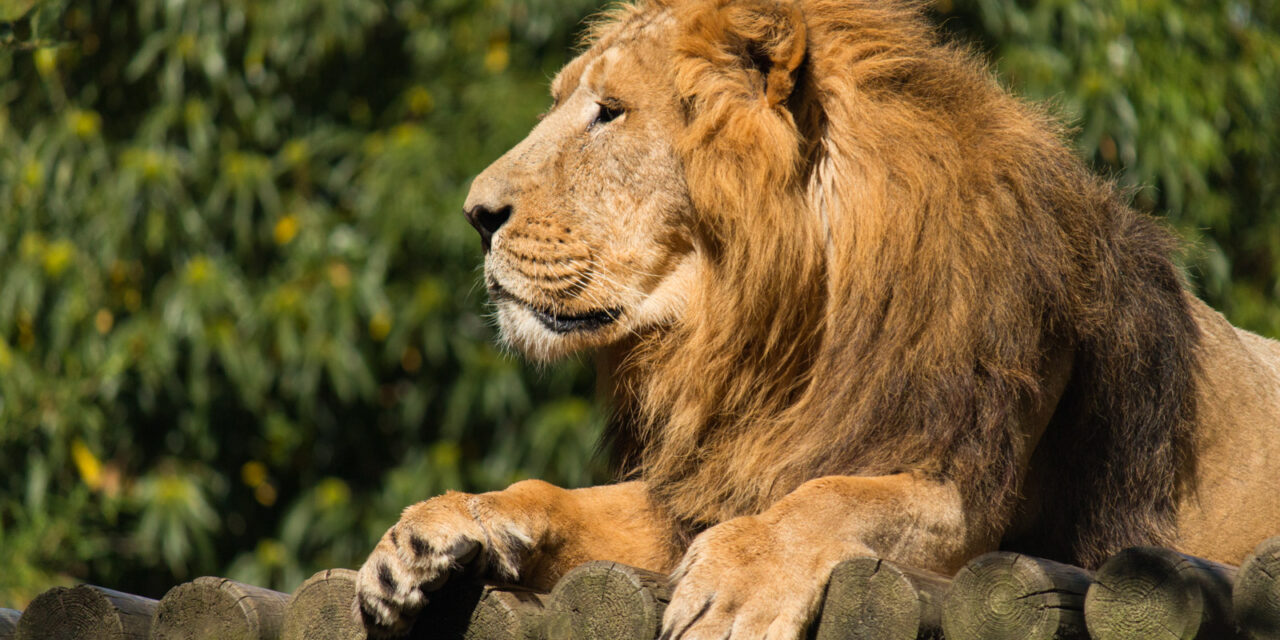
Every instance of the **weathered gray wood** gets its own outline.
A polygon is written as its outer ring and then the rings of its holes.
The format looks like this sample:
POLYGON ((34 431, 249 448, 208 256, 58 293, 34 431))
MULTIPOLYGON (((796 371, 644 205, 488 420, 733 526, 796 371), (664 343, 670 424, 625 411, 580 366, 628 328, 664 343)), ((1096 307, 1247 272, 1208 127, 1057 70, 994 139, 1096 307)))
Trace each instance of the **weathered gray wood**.
POLYGON ((1262 542, 1244 561, 1237 576, 1234 589, 1234 612, 1238 623, 1250 637, 1256 640, 1280 640, 1280 535, 1262 542))
POLYGON ((0 608, 0 640, 11 640, 16 634, 16 628, 22 612, 10 609, 0 608))
POLYGON ((277 640, 281 637, 285 608, 290 595, 220 577, 202 577, 174 587, 160 601, 152 625, 151 640, 201 640, 209 638, 224 640, 277 640))
POLYGON ((1093 578, 1086 570, 1044 559, 1008 552, 994 552, 982 555, 970 561, 955 576, 943 604, 942 622, 947 640, 979 640, 1088 639, 1083 613, 1084 601, 1093 578))
POLYGON ((72 588, 55 587, 36 597, 25 610, 18 624, 16 638, 21 640, 148 640, 152 617, 158 604, 156 600, 89 585, 80 585, 72 588))
POLYGON ((287 640, 366 640, 365 628, 354 618, 352 606, 354 598, 356 572, 349 569, 328 569, 317 573, 302 583, 292 594, 287 602, 281 638, 287 640))
POLYGON ((562 577, 552 590, 546 621, 547 637, 556 640, 654 640, 660 630, 662 616, 670 597, 668 578, 664 575, 612 562, 590 562, 575 568, 562 577))
MULTIPOLYGON (((543 640, 542 612, 547 595, 516 587, 500 587, 463 582, 428 594, 428 603, 420 613, 408 637, 414 640, 543 640)), ((330 569, 315 574, 296 589, 286 603, 281 640, 366 640, 366 630, 353 614, 356 572, 348 569, 330 569)))
POLYGON ((907 567, 899 567, 880 559, 865 557, 847 560, 834 567, 826 587, 823 604, 815 624, 815 640, 908 640, 941 638, 940 606, 949 582, 944 576, 907 567))
POLYGON ((549 595, 522 589, 487 587, 473 611, 464 637, 468 640, 540 640, 544 638, 543 617, 544 606, 549 599, 549 595))
POLYGON ((1168 549, 1149 547, 1133 547, 1120 552, 1107 561, 1096 573, 1094 585, 1089 589, 1085 603, 1085 615, 1089 633, 1096 640, 1228 639, 1242 637, 1233 621, 1231 597, 1232 584, 1237 572, 1236 568, 1181 554, 1168 549))
POLYGON ((430 593, 428 603, 419 614, 410 637, 414 640, 544 640, 543 611, 548 595, 519 587, 494 586, 464 583, 450 586, 440 591, 430 593))

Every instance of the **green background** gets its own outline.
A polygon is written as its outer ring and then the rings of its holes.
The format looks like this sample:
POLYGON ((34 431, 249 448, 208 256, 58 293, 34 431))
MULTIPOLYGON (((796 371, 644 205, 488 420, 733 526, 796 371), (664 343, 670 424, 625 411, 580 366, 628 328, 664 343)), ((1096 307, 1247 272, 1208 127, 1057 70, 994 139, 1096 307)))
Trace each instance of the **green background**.
MULTIPOLYGON (((5 0, 0 5, 0 276, 0 607, 20 607, 50 585, 87 581, 154 597, 197 575, 223 575, 288 591, 320 567, 356 566, 403 506, 450 488, 483 490, 533 476, 572 486, 608 479, 606 464, 593 452, 601 420, 586 359, 549 367, 528 366, 493 344, 492 316, 479 282, 480 244, 459 211, 470 178, 524 135, 547 105, 546 81, 572 52, 575 34, 597 3, 581 0, 235 2, 230 0, 140 0, 130 3, 5 0)), ((930 10, 937 23, 991 58, 1003 82, 1025 96, 1047 100, 1074 127, 1080 156, 1132 190, 1135 206, 1166 217, 1187 241, 1182 261, 1194 288, 1238 324, 1275 337, 1280 331, 1280 8, 1269 0, 1231 2, 1170 0, 937 0, 930 10)))

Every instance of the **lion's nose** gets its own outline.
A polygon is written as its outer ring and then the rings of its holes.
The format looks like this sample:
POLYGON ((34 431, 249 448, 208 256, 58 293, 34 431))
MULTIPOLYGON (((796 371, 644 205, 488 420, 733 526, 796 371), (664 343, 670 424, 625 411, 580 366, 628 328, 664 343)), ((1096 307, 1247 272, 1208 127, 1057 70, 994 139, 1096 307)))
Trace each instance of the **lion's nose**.
POLYGON ((469 222, 477 231, 480 235, 483 249, 487 252, 490 248, 492 236, 505 224, 510 217, 512 210, 511 205, 493 206, 482 204, 476 204, 464 210, 464 214, 469 222))

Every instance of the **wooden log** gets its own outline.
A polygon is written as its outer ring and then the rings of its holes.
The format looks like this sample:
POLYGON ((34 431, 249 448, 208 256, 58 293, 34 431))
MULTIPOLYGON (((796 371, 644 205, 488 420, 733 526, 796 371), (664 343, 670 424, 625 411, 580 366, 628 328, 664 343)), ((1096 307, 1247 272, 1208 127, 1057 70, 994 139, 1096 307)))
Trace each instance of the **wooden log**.
POLYGON ((464 638, 468 640, 541 640, 545 637, 543 625, 543 612, 550 595, 525 589, 486 587, 472 613, 464 638))
POLYGON ((562 577, 552 590, 545 624, 547 637, 556 640, 654 640, 659 632, 663 613, 670 598, 668 576, 612 562, 597 561, 587 563, 575 568, 562 577))
POLYGON ((1149 547, 1134 547, 1122 551, 1111 558, 1099 569, 1085 599, 1085 613, 1088 630, 1095 640, 1229 639, 1241 637, 1233 621, 1230 596, 1237 568, 1182 554, 1168 549, 1149 547))
POLYGON ((356 571, 348 569, 329 569, 318 572, 301 584, 290 596, 286 606, 281 636, 282 640, 363 640, 367 637, 363 625, 354 618, 352 606, 354 600, 356 571))
POLYGON ((208 638, 231 640, 280 640, 288 594, 217 577, 202 577, 174 587, 160 601, 152 625, 151 640, 200 640, 208 638))
POLYGON ((1239 625, 1252 638, 1259 640, 1280 640, 1280 535, 1262 542, 1245 560, 1241 566, 1234 587, 1234 614, 1239 625))
POLYGON ((833 569, 826 588, 823 603, 815 624, 814 640, 908 640, 941 638, 941 603, 949 582, 944 576, 907 567, 899 567, 881 559, 864 557, 843 561, 833 569))
POLYGON ((414 640, 544 640, 543 611, 548 595, 523 588, 473 584, 460 584, 429 594, 429 602, 420 613, 410 637, 414 640))
POLYGON ((156 600, 89 585, 80 585, 72 588, 56 587, 41 594, 32 601, 19 620, 16 636, 18 640, 147 640, 150 632, 151 620, 158 604, 156 600))
POLYGON ((977 640, 1088 639, 1083 613, 1084 601, 1092 579, 1088 570, 1040 558, 1009 552, 994 552, 979 556, 968 563, 954 577, 942 608, 942 624, 947 640, 977 640))
MULTIPOLYGON (((428 603, 418 615, 417 621, 407 636, 413 640, 543 640, 542 611, 547 595, 516 587, 502 587, 469 583, 449 585, 446 589, 430 593, 428 603)), ((287 602, 281 636, 281 640, 366 640, 366 628, 353 617, 356 572, 348 569, 330 569, 316 573, 296 589, 287 602)))
POLYGON ((16 629, 21 613, 15 610, 0 608, 0 640, 11 640, 16 634, 16 629))

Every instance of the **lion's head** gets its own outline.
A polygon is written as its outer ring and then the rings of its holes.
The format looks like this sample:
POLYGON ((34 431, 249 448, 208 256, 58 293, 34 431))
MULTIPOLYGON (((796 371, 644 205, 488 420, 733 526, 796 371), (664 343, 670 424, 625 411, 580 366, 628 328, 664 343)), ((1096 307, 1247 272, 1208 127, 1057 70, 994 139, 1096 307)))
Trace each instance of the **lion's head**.
POLYGON ((1113 468, 1140 446, 1175 468, 1186 452, 1191 333, 1165 235, 1123 206, 1110 185, 1091 176, 1067 150, 1052 119, 1007 95, 968 53, 939 43, 913 3, 864 0, 643 0, 610 12, 590 30, 587 50, 565 67, 552 83, 553 106, 528 137, 476 178, 464 208, 486 248, 485 277, 505 341, 537 360, 591 348, 605 350, 614 366, 618 434, 629 464, 648 479, 672 515, 696 527, 759 510, 807 479, 828 474, 880 474, 908 468, 954 477, 975 504, 988 504, 993 532, 1005 531, 1030 451, 1012 416, 1040 400, 1054 352, 1079 352, 1068 393, 1081 408, 1060 420, 1080 422, 1061 455, 1105 459, 1102 477, 1080 479, 1063 491, 1061 513, 1082 523, 1060 541, 1067 553, 1092 557, 1131 533, 1161 527, 1172 505, 1146 496, 1172 494, 1172 475, 1136 480, 1113 468), (1107 492, 1116 514, 1097 517, 1075 511, 1107 492), (1141 391, 1107 390, 1102 382, 1129 376, 1153 381, 1141 391), (1123 420, 1125 439, 1114 438, 1109 421, 1123 420))
MULTIPOLYGON (((589 51, 571 62, 552 82, 553 105, 527 138, 476 178, 465 206, 468 218, 481 234, 486 252, 485 277, 505 341, 531 357, 549 360, 586 347, 605 346, 678 323, 684 316, 694 289, 705 279, 721 240, 707 236, 733 232, 696 205, 688 188, 687 154, 681 154, 680 142, 689 135, 689 97, 678 95, 673 67, 680 53, 670 43, 683 26, 676 10, 664 7, 628 7, 602 24, 589 51)), ((784 70, 776 82, 790 84, 790 73, 800 61, 802 34, 785 34, 784 70)), ((758 69, 742 69, 742 101, 752 102, 752 82, 764 86, 758 69)), ((774 143, 756 141, 783 151, 796 145, 793 132, 760 131, 784 137, 774 143)), ((775 86, 772 92, 784 98, 788 89, 775 86)), ((777 104, 761 105, 760 111, 775 111, 777 104)), ((795 233, 779 226, 774 233, 795 233)), ((767 57, 754 64, 772 65, 767 57)))
POLYGON ((663 85, 665 48, 661 45, 659 28, 628 43, 576 59, 553 83, 554 104, 529 136, 475 179, 466 204, 467 216, 480 232, 486 252, 485 277, 505 341, 535 359, 552 359, 586 347, 603 346, 677 319, 696 267, 696 257, 686 230, 693 213, 672 140, 680 116, 678 103, 663 85))

